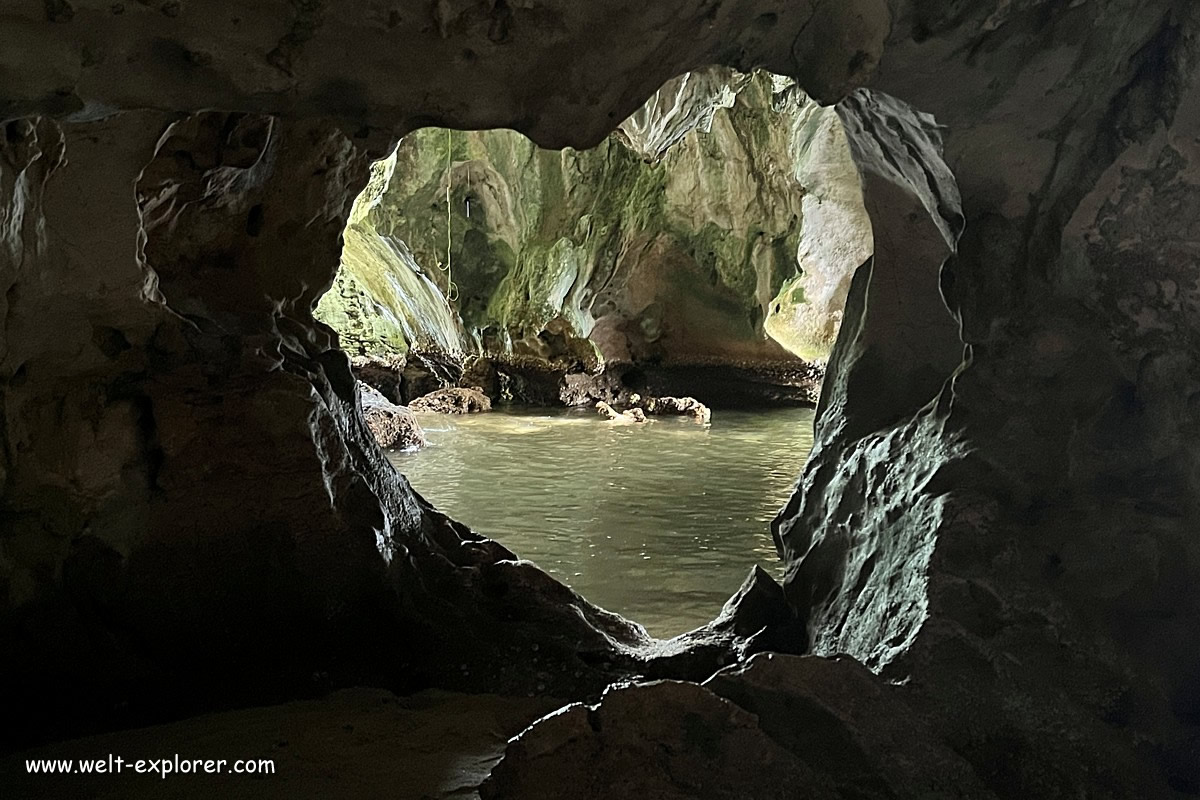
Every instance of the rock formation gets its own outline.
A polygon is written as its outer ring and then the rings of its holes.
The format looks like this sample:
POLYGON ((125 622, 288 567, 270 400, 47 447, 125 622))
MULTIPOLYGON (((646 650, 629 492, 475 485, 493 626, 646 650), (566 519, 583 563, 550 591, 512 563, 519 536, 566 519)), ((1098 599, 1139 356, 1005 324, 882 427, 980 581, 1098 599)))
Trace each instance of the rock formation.
POLYGON ((557 365, 561 373, 597 371, 607 365, 740 365, 746 369, 789 362, 796 353, 811 361, 828 358, 854 269, 871 253, 870 227, 844 132, 835 112, 812 102, 791 80, 761 72, 748 75, 712 68, 671 81, 602 145, 588 151, 540 149, 518 132, 506 130, 463 133, 428 128, 406 136, 394 154, 373 167, 371 180, 352 211, 339 276, 318 306, 317 317, 338 330, 348 351, 383 359, 419 354, 479 353, 504 365, 523 360, 557 365))
POLYGON ((608 421, 620 423, 644 423, 648 421, 645 412, 640 408, 631 408, 624 411, 619 411, 606 402, 601 401, 596 403, 596 409, 600 416, 608 421))
MULTIPOLYGON (((912 0, 665 2, 262 2, 34 3, 0 0, 0 318, 0 654, 8 743, 367 683, 402 691, 430 685, 596 700, 615 679, 642 676, 695 682, 730 667, 705 687, 665 683, 609 693, 594 712, 571 711, 530 728, 495 774, 512 796, 550 796, 538 786, 644 793, 664 786, 642 757, 655 737, 680 746, 666 762, 682 774, 703 755, 727 766, 720 792, 756 791, 769 774, 784 797, 847 789, 874 796, 920 795, 950 785, 969 797, 1168 798, 1200 794, 1200 476, 1196 210, 1200 203, 1200 94, 1196 90, 1200 7, 1184 0, 1010 0, 969 4, 912 0), (435 512, 386 462, 363 422, 348 359, 311 310, 334 282, 351 205, 398 138, 423 125, 520 130, 542 147, 594 147, 672 76, 711 63, 783 73, 838 116, 860 175, 874 252, 855 273, 818 409, 815 449, 773 531, 788 570, 783 589, 755 572, 719 624, 669 644, 594 606, 513 553, 435 512), (537 756, 555 750, 603 757, 584 785, 562 780, 537 756), (830 759, 808 755, 805 730, 829 731, 830 759), (807 654, 764 668, 744 660, 763 649, 807 654), (746 752, 774 754, 771 770, 743 768, 746 752)), ((707 787, 675 780, 675 794, 700 796, 707 787)))
POLYGON ((639 395, 634 394, 628 399, 632 405, 651 415, 672 415, 687 416, 702 424, 708 424, 711 420, 711 410, 694 398, 656 397, 643 398, 639 395))
POLYGON ((425 437, 416 418, 410 409, 392 403, 376 390, 360 381, 357 385, 362 408, 364 420, 381 447, 405 450, 418 450, 426 445, 425 437))
POLYGON ((460 388, 441 389, 414 400, 409 406, 413 411, 449 414, 467 414, 491 411, 491 401, 478 387, 468 389, 460 388))

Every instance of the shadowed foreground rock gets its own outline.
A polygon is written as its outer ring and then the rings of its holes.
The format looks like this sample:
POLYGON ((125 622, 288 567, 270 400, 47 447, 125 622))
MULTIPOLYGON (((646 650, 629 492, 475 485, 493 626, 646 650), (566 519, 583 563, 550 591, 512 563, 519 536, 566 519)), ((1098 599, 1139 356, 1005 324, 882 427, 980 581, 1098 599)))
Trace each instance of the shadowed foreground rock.
POLYGON ((506 739, 558 704, 547 698, 505 698, 492 695, 463 695, 431 691, 402 698, 381 689, 345 689, 324 698, 204 716, 161 726, 112 733, 60 743, 0 759, 0 781, 6 796, 28 800, 153 800, 217 797, 227 800, 294 800, 305 797, 326 800, 432 800, 469 798, 503 753, 506 739), (252 774, 210 773, 204 771, 136 774, 132 765, 137 760, 167 760, 173 769, 176 754, 181 759, 224 760, 231 769, 237 760, 268 760, 273 763, 252 774), (125 758, 128 765, 117 774, 58 775, 27 774, 25 759, 104 759, 110 756, 125 758))
MULTIPOLYGON (((744 798, 783 798, 786 787, 812 787, 811 773, 802 762, 770 739, 757 725, 754 716, 693 683, 664 682, 609 690, 599 707, 571 706, 541 720, 510 744, 505 757, 480 790, 484 800, 517 800, 583 798, 647 797, 670 800, 704 797, 716 800, 740 800, 744 798)), ((821 800, 835 800, 829 791, 808 795, 821 800)))
POLYGON ((733 800, 805 797, 820 800, 906 798, 985 800, 993 796, 973 772, 971 766, 946 745, 874 675, 851 659, 798 658, 763 654, 718 674, 703 685, 666 681, 610 689, 596 706, 572 705, 539 721, 510 742, 504 758, 481 789, 484 800, 650 797, 671 800, 690 798, 733 800))

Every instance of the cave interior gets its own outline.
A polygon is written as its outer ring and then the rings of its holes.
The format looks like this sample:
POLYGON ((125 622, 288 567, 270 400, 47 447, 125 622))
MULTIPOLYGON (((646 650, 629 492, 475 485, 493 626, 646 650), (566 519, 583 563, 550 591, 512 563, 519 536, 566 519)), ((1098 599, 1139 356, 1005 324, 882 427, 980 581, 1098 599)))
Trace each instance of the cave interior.
POLYGON ((1186 0, 847 0, 843 3, 424 0, 141 0, 137 3, 0 0, 0 601, 1 794, 23 797, 150 797, 160 784, 144 775, 30 775, 27 754, 276 758, 276 775, 173 775, 179 796, 577 798, 1180 798, 1200 795, 1200 284, 1194 223, 1200 213, 1200 6, 1186 0), (356 201, 403 139, 436 127, 462 133, 511 128, 545 151, 595 149, 669 83, 715 67, 787 78, 841 134, 871 232, 870 253, 851 269, 815 409, 814 446, 770 532, 786 571, 781 582, 757 567, 711 623, 665 642, 590 601, 499 543, 438 511, 391 466, 367 425, 345 341, 316 311, 336 287, 356 201))

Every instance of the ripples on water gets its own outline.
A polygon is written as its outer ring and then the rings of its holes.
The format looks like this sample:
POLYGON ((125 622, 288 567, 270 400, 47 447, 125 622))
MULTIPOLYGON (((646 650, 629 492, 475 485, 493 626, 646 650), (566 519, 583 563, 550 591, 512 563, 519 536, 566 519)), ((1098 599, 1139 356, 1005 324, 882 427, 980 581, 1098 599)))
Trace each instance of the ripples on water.
POLYGON ((419 415, 431 446, 418 453, 392 453, 391 462, 438 508, 544 568, 599 605, 643 624, 653 636, 672 636, 709 622, 757 562, 779 578, 779 565, 770 536, 769 521, 786 500, 812 445, 812 410, 716 411, 708 429, 681 418, 659 418, 645 425, 616 425, 603 420, 590 410, 538 411, 499 411, 467 417, 419 415))

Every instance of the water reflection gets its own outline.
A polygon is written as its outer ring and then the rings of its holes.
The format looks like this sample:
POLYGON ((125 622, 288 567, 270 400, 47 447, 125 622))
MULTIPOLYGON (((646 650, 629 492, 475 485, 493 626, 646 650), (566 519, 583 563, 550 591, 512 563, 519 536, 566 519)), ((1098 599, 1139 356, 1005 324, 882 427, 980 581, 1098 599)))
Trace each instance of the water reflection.
POLYGON ((501 411, 468 417, 421 416, 431 447, 419 453, 392 455, 392 461, 424 496, 439 508, 543 567, 596 603, 644 624, 654 636, 671 636, 710 621, 756 562, 779 575, 767 523, 786 499, 812 445, 811 409, 715 413, 711 428, 676 418, 658 419, 647 425, 612 425, 589 411, 538 411, 501 411))

